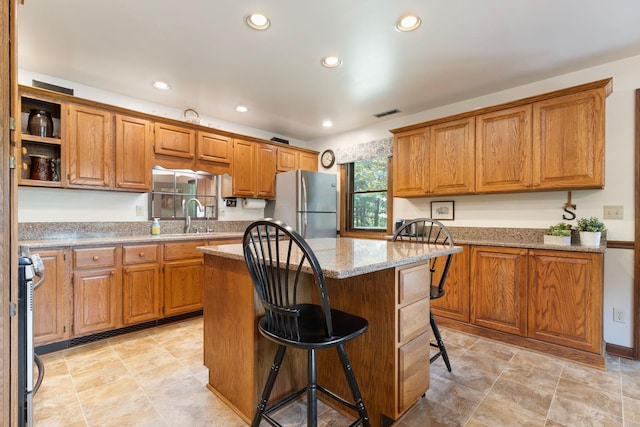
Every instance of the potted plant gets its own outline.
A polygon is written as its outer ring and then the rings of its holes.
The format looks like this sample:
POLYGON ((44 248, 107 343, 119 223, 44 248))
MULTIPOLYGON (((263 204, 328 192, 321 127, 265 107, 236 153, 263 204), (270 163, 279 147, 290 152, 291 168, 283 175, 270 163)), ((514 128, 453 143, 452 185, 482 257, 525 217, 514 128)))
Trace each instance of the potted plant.
POLYGON ((585 246, 600 247, 601 233, 607 230, 605 226, 597 217, 583 218, 578 218, 577 225, 577 229, 580 235, 580 241, 581 245, 585 246))
POLYGON ((566 246, 571 245, 571 225, 564 222, 559 222, 558 224, 550 226, 546 231, 544 237, 544 244, 561 245, 566 246))

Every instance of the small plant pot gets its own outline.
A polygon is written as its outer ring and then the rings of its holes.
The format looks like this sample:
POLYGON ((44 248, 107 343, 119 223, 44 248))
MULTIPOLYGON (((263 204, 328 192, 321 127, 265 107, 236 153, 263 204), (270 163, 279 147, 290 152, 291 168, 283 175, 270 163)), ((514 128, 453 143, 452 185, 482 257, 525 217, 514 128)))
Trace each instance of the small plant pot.
POLYGON ((580 244, 583 246, 595 247, 599 247, 601 238, 601 232, 593 232, 579 231, 580 239, 580 244))
POLYGON ((558 236, 544 235, 544 244, 547 245, 551 245, 570 246, 571 244, 571 236, 558 236))

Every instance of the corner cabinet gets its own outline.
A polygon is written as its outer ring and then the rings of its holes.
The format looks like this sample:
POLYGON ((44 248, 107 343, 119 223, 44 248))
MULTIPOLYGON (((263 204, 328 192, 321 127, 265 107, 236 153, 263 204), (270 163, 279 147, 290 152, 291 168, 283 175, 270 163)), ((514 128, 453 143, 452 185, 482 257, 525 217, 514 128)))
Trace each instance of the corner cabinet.
POLYGON ((68 160, 69 166, 67 180, 69 187, 90 187, 108 189, 112 183, 113 157, 112 114, 104 110, 82 105, 69 104, 68 135, 68 160))
POLYGON ((529 283, 528 335, 538 340, 570 347, 594 353, 601 353, 603 349, 602 331, 603 287, 603 254, 539 250, 529 250, 529 283))

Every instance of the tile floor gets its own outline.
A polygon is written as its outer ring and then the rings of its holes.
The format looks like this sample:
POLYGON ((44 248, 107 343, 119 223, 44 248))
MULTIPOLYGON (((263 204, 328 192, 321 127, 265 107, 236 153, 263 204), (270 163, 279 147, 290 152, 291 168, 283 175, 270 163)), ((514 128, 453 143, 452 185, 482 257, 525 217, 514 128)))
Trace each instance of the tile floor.
MULTIPOLYGON (((605 372, 450 330, 442 330, 453 365, 453 373, 448 373, 440 359, 432 365, 430 390, 410 411, 393 425, 398 427, 449 426, 640 426, 640 363, 617 358, 608 358, 605 372)), ((207 371, 202 362, 202 317, 116 337, 44 355, 46 377, 34 401, 35 427, 116 426, 182 427, 209 426, 247 426, 240 418, 206 388, 207 371)), ((301 403, 285 408, 280 415, 288 426, 304 425, 304 407, 301 403)), ((349 425, 349 421, 328 407, 321 405, 322 426, 349 425)))

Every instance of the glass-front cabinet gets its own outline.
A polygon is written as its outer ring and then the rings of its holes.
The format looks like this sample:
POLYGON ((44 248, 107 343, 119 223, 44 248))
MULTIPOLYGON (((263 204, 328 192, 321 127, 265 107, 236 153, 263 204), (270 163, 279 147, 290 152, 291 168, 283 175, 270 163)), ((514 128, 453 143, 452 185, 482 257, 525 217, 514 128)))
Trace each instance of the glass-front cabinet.
POLYGON ((152 176, 152 191, 149 196, 151 218, 170 219, 184 218, 188 215, 193 218, 200 218, 217 219, 217 176, 201 171, 196 172, 189 170, 171 170, 155 167, 152 176))

